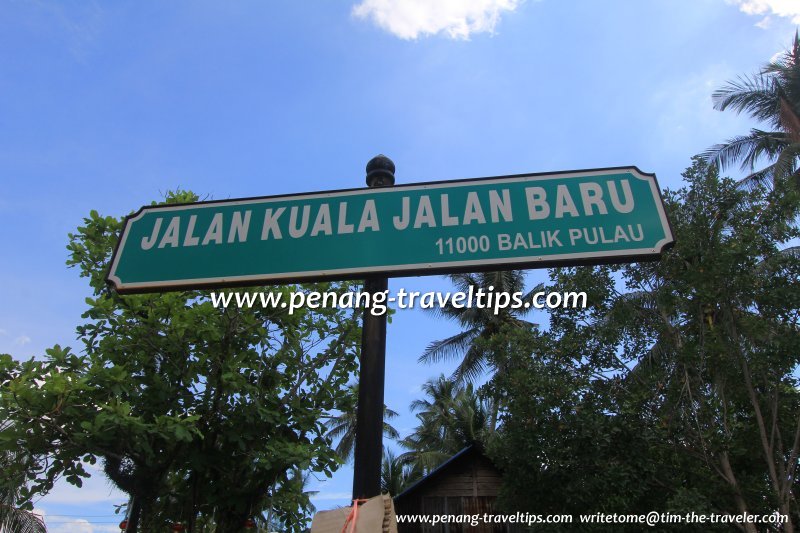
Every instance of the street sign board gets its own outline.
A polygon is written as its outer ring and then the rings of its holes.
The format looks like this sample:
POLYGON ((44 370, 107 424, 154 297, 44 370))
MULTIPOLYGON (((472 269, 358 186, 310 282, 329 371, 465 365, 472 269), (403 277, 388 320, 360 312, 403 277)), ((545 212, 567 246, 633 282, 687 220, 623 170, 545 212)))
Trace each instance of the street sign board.
POLYGON ((425 183, 175 205, 145 206, 126 220, 107 279, 121 293, 339 279, 352 279, 375 275, 395 276, 641 260, 655 257, 674 242, 655 176, 631 167, 612 168, 425 183))

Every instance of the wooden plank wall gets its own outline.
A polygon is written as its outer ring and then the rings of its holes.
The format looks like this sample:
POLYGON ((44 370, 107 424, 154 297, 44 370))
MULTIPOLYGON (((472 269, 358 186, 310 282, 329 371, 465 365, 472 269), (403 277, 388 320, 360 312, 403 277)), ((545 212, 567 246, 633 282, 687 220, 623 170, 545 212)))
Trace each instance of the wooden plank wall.
MULTIPOLYGON (((475 453, 458 458, 444 469, 411 493, 396 501, 396 510, 398 514, 447 515, 481 515, 485 513, 494 514, 494 504, 501 485, 501 474, 483 454, 475 453)), ((524 530, 517 527, 512 528, 507 525, 484 524, 481 519, 479 526, 474 527, 469 524, 438 524, 434 526, 422 524, 398 523, 398 533, 510 533, 524 530)))

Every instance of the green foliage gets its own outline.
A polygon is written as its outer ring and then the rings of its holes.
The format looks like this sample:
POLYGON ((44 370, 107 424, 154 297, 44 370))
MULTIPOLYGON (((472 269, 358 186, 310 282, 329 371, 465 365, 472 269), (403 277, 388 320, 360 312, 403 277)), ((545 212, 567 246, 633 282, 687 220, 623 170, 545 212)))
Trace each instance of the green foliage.
POLYGON ((763 67, 759 73, 753 76, 744 76, 715 92, 713 96, 716 108, 721 110, 732 109, 738 112, 745 112, 755 119, 767 123, 772 130, 766 131, 755 128, 747 135, 738 136, 713 147, 704 154, 707 160, 717 162, 724 168, 736 161, 740 161, 742 169, 751 172, 743 181, 745 186, 754 187, 766 185, 779 189, 791 188, 796 190, 800 182, 800 36, 796 33, 791 49, 763 67), (756 170, 756 165, 763 160, 770 161, 766 167, 756 170))
MULTIPOLYGON (((420 357, 420 362, 437 362, 449 359, 461 359, 451 379, 460 382, 474 381, 489 370, 499 370, 494 365, 498 361, 487 349, 489 344, 485 343, 506 325, 526 329, 534 326, 521 318, 529 309, 518 309, 504 308, 496 312, 494 308, 471 306, 453 306, 451 301, 443 308, 434 308, 433 313, 458 323, 463 330, 454 336, 432 342, 420 357)), ((485 293, 522 293, 524 286, 524 270, 494 272, 455 274, 449 276, 456 291, 464 293, 481 290, 485 293)), ((530 299, 531 292, 522 299, 530 299)))
MULTIPOLYGON (((41 518, 32 512, 32 506, 22 493, 26 491, 24 470, 19 467, 23 465, 31 465, 31 461, 24 449, 16 449, 3 448, 0 452, 0 531, 5 531, 17 533, 43 533, 47 530, 41 518)), ((0 353, 0 384, 4 384, 10 377, 15 364, 9 355, 0 353)), ((0 423, 0 436, 8 428, 11 422, 3 419, 0 423)))
POLYGON ((396 496, 400 494, 420 479, 422 478, 423 474, 422 470, 417 463, 411 464, 404 461, 402 457, 396 456, 390 449, 384 449, 381 468, 381 493, 396 496))
POLYGON ((422 390, 429 399, 423 399, 412 402, 411 409, 417 412, 418 425, 409 436, 400 441, 400 445, 408 450, 398 458, 401 463, 411 465, 414 469, 427 473, 466 447, 473 444, 484 445, 489 439, 493 429, 491 416, 494 411, 492 402, 475 391, 472 384, 461 385, 441 375, 438 379, 429 381, 422 386, 422 390))
POLYGON ((507 355, 508 372, 492 381, 494 394, 507 406, 493 455, 507 471, 503 500, 508 508, 557 513, 680 511, 771 514, 777 508, 797 521, 796 490, 800 424, 800 395, 797 391, 800 337, 800 262, 794 253, 781 253, 776 244, 799 236, 784 215, 798 208, 798 197, 790 191, 749 192, 718 176, 716 169, 697 157, 684 175, 688 186, 666 194, 666 205, 677 243, 660 261, 613 267, 577 268, 551 271, 551 291, 584 290, 591 305, 586 309, 554 310, 547 332, 509 331, 501 343, 512 348, 507 355))
MULTIPOLYGON (((326 423, 328 437, 337 442, 336 451, 344 463, 352 460, 355 448, 357 419, 356 407, 358 396, 358 384, 348 386, 349 403, 341 405, 342 412, 331 417, 326 423)), ((388 421, 397 417, 398 413, 384 405, 383 420, 383 438, 391 440, 399 439, 399 433, 388 421)))
MULTIPOLYGON (((0 450, 21 447, 31 451, 31 458, 17 469, 30 486, 24 498, 48 491, 59 476, 78 486, 87 474, 82 463, 101 460, 105 472, 118 487, 132 496, 131 519, 149 530, 173 520, 201 524, 203 516, 212 518, 218 530, 237 531, 245 519, 268 509, 278 519, 299 531, 307 518, 308 496, 295 481, 297 469, 329 476, 340 464, 321 421, 333 411, 349 406, 347 383, 357 365, 358 319, 353 313, 333 308, 298 310, 293 314, 278 308, 215 309, 203 291, 120 296, 106 286, 104 278, 122 221, 93 212, 70 238, 70 266, 76 267, 92 288, 83 322, 78 328, 84 356, 56 346, 41 361, 28 361, 10 369, 4 360, 0 376, 6 376, 0 396, 0 417, 13 422, 0 433, 0 450)), ((289 293, 295 290, 351 290, 349 283, 246 289, 289 293)), ((181 191, 168 195, 167 203, 194 201, 197 196, 181 191)))

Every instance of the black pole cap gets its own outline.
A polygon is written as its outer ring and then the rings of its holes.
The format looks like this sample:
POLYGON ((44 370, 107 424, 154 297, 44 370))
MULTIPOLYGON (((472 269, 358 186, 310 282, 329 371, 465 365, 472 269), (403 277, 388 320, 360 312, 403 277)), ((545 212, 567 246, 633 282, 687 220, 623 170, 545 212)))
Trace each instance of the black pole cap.
POLYGON ((395 164, 389 158, 381 153, 370 160, 366 167, 366 182, 368 187, 376 187, 393 186, 395 182, 395 164))

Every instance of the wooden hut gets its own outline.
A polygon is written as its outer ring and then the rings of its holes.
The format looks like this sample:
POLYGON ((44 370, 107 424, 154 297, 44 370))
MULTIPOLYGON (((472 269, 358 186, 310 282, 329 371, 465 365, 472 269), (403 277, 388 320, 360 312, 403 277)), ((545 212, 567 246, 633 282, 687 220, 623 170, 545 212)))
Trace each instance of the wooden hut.
MULTIPOLYGON (((405 515, 454 516, 495 514, 494 504, 501 485, 501 473, 479 447, 473 445, 462 450, 409 488, 394 498, 396 513, 405 515)), ((405 522, 397 524, 399 533, 502 533, 512 531, 506 526, 496 526, 482 523, 474 528, 471 524, 441 523, 435 525, 405 522)))

